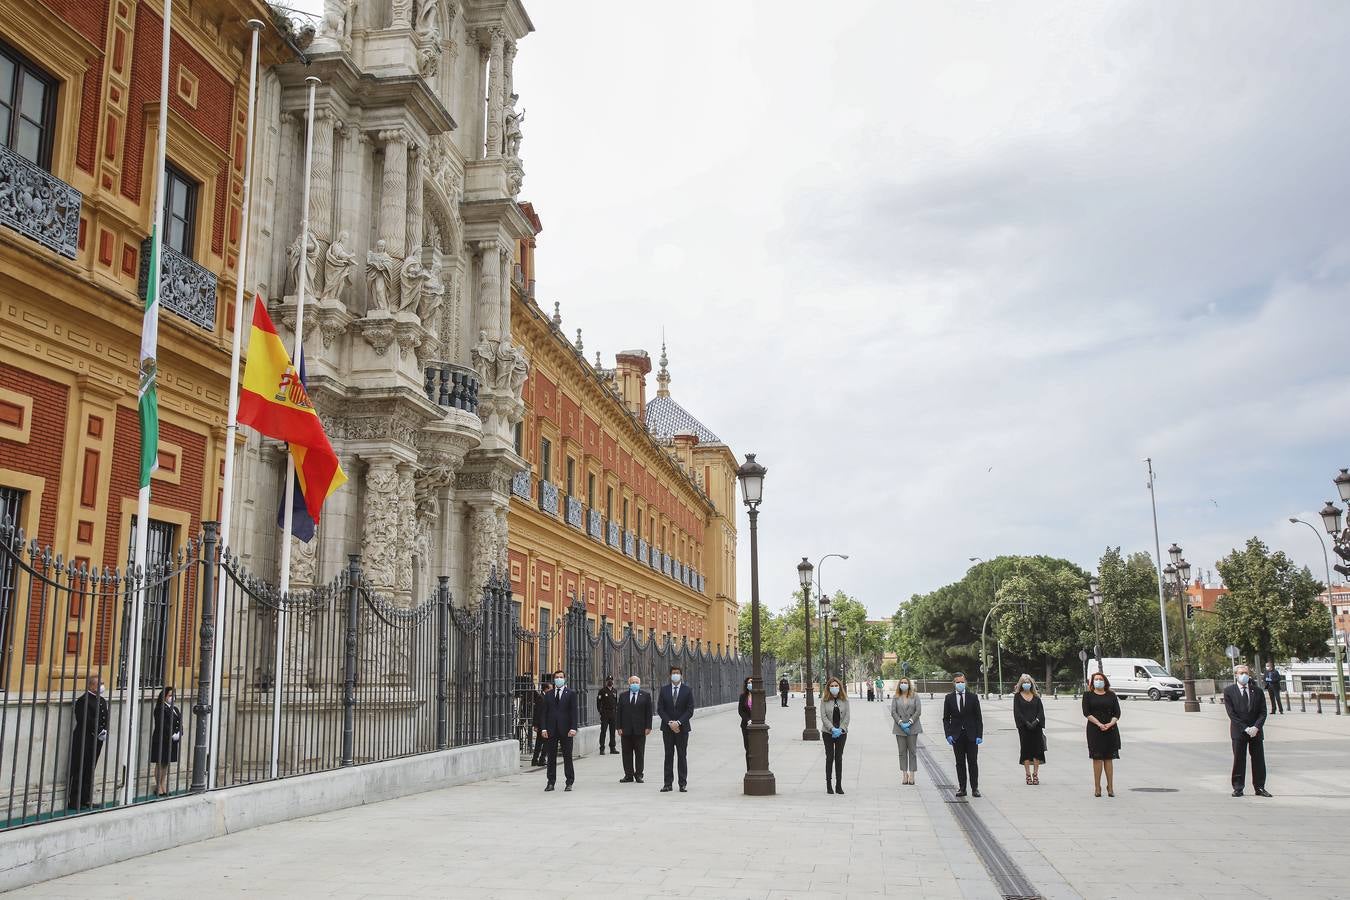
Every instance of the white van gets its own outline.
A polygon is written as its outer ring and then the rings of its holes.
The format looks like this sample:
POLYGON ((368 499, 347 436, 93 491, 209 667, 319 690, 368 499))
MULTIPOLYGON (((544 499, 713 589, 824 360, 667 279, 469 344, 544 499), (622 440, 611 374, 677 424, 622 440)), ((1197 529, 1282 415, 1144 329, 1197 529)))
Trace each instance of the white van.
MULTIPOLYGON (((1172 700, 1181 699, 1184 694, 1184 686, 1182 682, 1168 673, 1156 660, 1143 658, 1102 658, 1102 669, 1110 681, 1111 689, 1121 697, 1144 696, 1156 701, 1165 696, 1172 700)), ((1096 669, 1095 660, 1088 658, 1088 678, 1096 669)))

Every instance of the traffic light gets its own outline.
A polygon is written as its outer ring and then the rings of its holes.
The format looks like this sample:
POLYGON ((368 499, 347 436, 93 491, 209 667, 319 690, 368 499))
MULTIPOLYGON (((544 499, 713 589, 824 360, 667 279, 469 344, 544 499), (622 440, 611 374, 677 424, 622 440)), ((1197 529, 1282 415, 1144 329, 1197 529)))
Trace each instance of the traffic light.
POLYGON ((1193 604, 1188 603, 1186 609, 1186 619, 1193 619, 1194 615, 1195 608, 1193 604))

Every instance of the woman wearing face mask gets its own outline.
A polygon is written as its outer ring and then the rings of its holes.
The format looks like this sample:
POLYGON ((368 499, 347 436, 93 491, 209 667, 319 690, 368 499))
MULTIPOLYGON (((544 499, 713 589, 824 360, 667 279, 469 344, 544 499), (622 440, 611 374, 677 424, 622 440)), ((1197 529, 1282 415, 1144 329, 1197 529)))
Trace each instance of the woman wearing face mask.
POLYGON ((1019 691, 1014 695, 1013 704, 1014 717, 1020 740, 1020 762, 1024 765, 1027 785, 1039 785, 1039 768, 1045 762, 1045 716, 1042 700, 1035 688, 1034 681, 1028 674, 1022 674, 1019 679, 1019 691))
POLYGON ((166 686, 161 690, 154 707, 152 719, 152 731, 150 745, 150 760, 155 766, 156 796, 168 795, 168 776, 170 764, 178 761, 182 722, 181 712, 174 703, 175 697, 173 686, 166 686))
POLYGON ((891 713, 893 721, 893 733, 896 738, 902 775, 902 784, 913 785, 917 766, 917 736, 922 732, 920 699, 914 691, 912 683, 908 677, 902 677, 898 683, 896 693, 891 706, 891 713))
POLYGON ((743 686, 743 690, 740 695, 738 703, 738 712, 740 719, 740 725, 748 770, 750 759, 748 728, 752 718, 752 693, 753 681, 747 678, 743 686))
POLYGON ((1093 761, 1095 797, 1101 797, 1101 776, 1105 773, 1108 797, 1114 797, 1113 780, 1113 761, 1119 757, 1121 742, 1117 725, 1121 712, 1118 697, 1111 691, 1109 680, 1104 673, 1094 672, 1090 677, 1091 689, 1084 694, 1082 704, 1083 714, 1087 720, 1086 731, 1089 755, 1093 761))
POLYGON ((843 795, 842 782, 842 755, 847 737, 850 716, 847 695, 840 680, 833 677, 828 680, 820 708, 821 730, 826 753, 825 769, 827 793, 843 795), (831 785, 831 769, 835 776, 831 785))

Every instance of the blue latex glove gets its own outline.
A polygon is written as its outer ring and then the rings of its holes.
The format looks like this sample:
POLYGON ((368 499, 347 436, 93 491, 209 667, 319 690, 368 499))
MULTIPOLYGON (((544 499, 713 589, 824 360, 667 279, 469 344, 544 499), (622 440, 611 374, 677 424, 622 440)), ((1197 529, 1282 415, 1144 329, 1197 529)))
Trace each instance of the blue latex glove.
POLYGON ((902 723, 900 727, 901 727, 903 732, 908 735, 910 731, 910 725, 907 723, 902 723))
POLYGON ((976 738, 975 742, 977 746, 982 744, 982 738, 976 738))
POLYGON ((956 739, 952 736, 947 736, 946 740, 949 745, 954 745, 956 739))
POLYGON ((834 727, 831 731, 832 737, 837 739, 842 735, 842 731, 839 727, 834 727))

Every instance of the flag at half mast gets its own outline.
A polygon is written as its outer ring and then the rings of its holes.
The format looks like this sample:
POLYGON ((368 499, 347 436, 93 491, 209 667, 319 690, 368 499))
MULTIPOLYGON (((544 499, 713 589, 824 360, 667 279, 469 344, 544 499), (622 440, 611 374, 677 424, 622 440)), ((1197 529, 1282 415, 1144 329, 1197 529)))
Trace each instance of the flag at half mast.
POLYGON ((152 229, 151 242, 151 254, 149 262, 139 366, 138 408, 141 443, 139 487, 143 491, 149 488, 153 471, 157 468, 159 428, 157 394, 157 345, 160 274, 160 261, 155 249, 159 246, 154 232, 159 228, 156 224, 152 229))
POLYGON ((254 302, 254 313, 239 401, 238 422, 275 439, 287 442, 294 462, 296 486, 303 498, 308 518, 317 525, 324 501, 347 480, 305 388, 301 375, 294 366, 261 298, 254 302))

